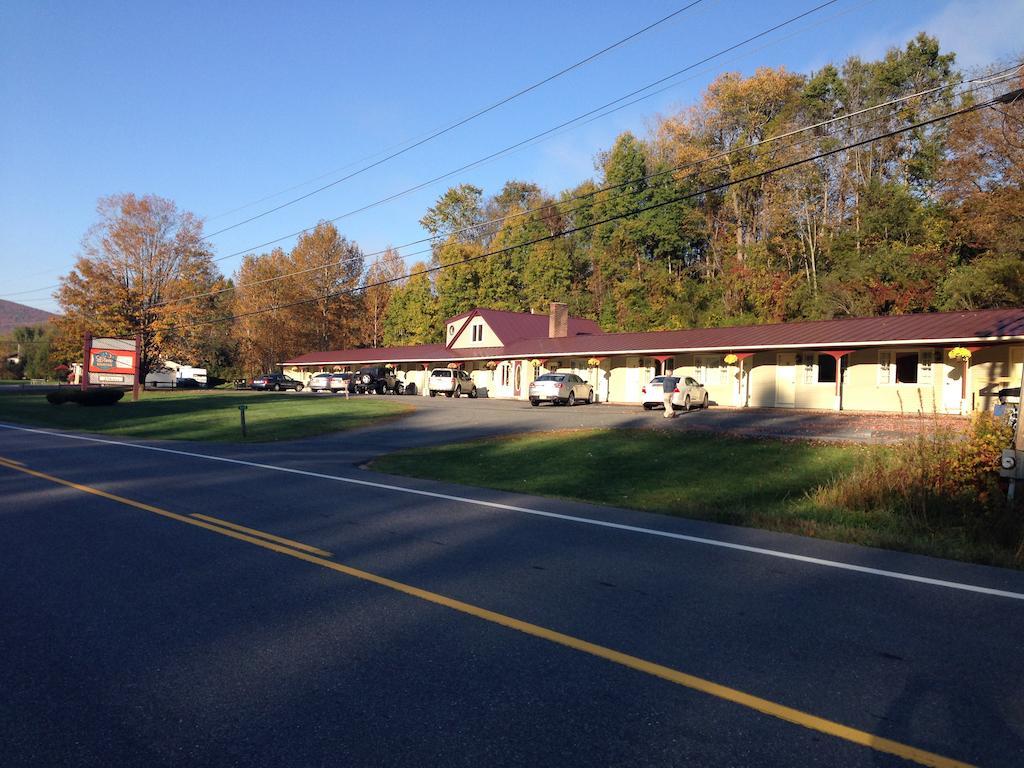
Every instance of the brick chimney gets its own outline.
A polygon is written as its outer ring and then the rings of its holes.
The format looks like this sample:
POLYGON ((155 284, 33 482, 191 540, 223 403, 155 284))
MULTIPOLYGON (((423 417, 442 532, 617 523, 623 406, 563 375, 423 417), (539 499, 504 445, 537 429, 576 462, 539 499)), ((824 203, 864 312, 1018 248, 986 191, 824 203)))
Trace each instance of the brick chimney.
POLYGON ((568 336, 568 308, 566 303, 552 302, 550 306, 549 323, 549 338, 563 338, 568 336))

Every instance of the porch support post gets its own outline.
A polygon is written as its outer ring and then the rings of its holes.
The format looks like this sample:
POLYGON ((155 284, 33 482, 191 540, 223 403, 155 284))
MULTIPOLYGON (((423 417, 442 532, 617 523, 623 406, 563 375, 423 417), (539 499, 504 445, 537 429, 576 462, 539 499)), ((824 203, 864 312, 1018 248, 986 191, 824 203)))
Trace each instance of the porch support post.
POLYGON ((842 350, 838 351, 827 351, 822 354, 827 354, 835 359, 836 365, 836 377, 834 399, 833 409, 837 411, 842 410, 842 359, 846 356, 852 353, 852 350, 842 350))
POLYGON ((420 395, 423 396, 429 396, 429 369, 431 365, 428 361, 421 363, 424 370, 424 378, 422 384, 420 395))
MULTIPOLYGON (((960 414, 965 416, 970 414, 972 409, 972 404, 969 397, 970 389, 969 385, 970 371, 970 358, 963 361, 964 368, 962 378, 962 386, 960 414)), ((979 346, 969 346, 965 348, 973 354, 983 348, 979 346)))
MULTIPOLYGON (((603 363, 606 357, 600 356, 593 356, 589 359, 597 359, 599 364, 591 369, 596 371, 594 388, 594 398, 595 402, 601 402, 601 379, 604 372, 603 367, 603 363)), ((588 374, 588 379, 590 378, 588 374)))

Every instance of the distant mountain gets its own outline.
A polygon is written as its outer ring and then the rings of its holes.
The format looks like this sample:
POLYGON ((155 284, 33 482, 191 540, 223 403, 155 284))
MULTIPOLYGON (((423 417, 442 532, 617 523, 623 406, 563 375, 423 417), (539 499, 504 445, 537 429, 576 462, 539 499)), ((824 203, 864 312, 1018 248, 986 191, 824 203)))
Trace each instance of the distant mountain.
POLYGON ((44 324, 56 314, 10 301, 0 299, 0 334, 7 334, 17 327, 44 324))

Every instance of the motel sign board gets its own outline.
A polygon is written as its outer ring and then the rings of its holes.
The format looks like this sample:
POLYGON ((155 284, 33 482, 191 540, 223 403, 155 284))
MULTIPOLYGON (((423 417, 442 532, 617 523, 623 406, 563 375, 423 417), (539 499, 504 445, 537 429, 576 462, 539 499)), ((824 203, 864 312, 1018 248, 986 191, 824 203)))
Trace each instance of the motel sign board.
POLYGON ((134 339, 92 338, 88 353, 87 380, 89 384, 121 386, 132 386, 135 381, 137 368, 136 343, 134 339))

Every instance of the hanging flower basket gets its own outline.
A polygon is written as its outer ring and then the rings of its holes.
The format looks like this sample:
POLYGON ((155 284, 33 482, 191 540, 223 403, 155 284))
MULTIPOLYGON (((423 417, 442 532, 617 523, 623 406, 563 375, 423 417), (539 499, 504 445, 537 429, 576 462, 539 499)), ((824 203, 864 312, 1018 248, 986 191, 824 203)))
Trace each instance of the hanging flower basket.
POLYGON ((493 371, 497 366, 497 362, 495 361, 488 361, 484 364, 486 368, 493 371))
POLYGON ((447 364, 447 368, 452 370, 456 370, 460 368, 460 364, 458 363, 453 363, 455 362, 447 364))
POLYGON ((602 361, 600 358, 592 357, 587 360, 588 366, 593 367, 599 367, 602 361))
POLYGON ((972 353, 970 350, 964 347, 955 347, 948 352, 949 359, 966 361, 970 360, 972 353))
POLYGON ((533 366, 533 367, 538 368, 542 365, 542 361, 538 359, 533 359, 528 362, 533 366))
POLYGON ((735 354, 731 353, 724 356, 724 362, 728 365, 732 365, 739 361, 739 357, 735 354))

